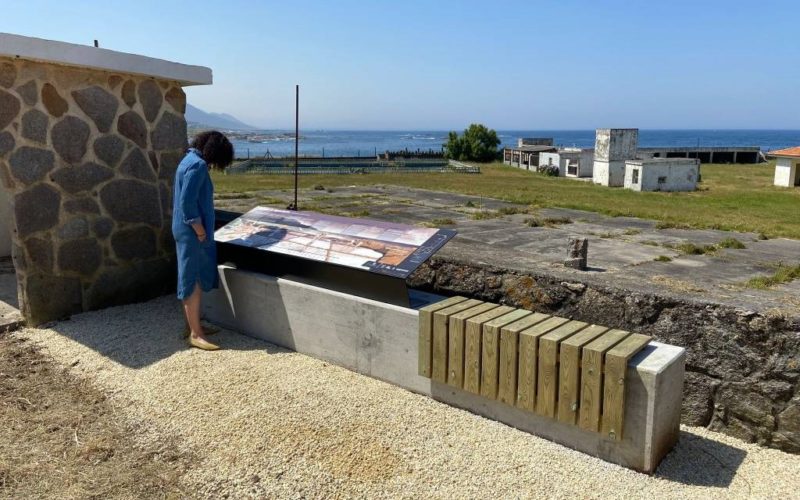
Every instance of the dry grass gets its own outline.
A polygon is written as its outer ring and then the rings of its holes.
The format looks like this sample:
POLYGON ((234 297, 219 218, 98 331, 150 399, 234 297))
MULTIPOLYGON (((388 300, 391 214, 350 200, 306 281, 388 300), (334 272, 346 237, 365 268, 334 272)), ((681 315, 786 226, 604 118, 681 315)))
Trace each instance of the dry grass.
POLYGON ((73 379, 55 367, 50 360, 26 342, 10 336, 0 337, 0 417, 2 424, 0 435, 0 498, 177 498, 187 495, 178 482, 188 466, 188 457, 166 442, 157 449, 141 449, 133 439, 138 431, 124 424, 103 394, 86 382, 73 379))

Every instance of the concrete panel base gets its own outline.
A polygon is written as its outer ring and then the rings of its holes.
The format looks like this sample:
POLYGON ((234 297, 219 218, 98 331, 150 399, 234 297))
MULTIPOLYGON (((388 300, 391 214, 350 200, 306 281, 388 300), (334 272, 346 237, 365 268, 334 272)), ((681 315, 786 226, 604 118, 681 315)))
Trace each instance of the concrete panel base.
POLYGON ((221 287, 204 298, 203 313, 208 320, 223 326, 344 367, 493 419, 611 462, 643 472, 651 473, 678 440, 685 355, 685 349, 653 342, 631 360, 628 366, 625 422, 622 441, 614 441, 594 433, 441 384, 417 375, 418 314, 416 310, 395 306, 270 276, 238 270, 228 266, 220 266, 221 287))

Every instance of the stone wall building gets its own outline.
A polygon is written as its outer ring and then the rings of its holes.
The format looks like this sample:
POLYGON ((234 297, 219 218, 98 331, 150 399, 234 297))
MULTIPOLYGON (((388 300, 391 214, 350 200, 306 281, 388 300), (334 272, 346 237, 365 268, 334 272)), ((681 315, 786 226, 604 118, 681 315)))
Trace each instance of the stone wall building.
POLYGON ((166 293, 175 286, 174 245, 170 231, 173 176, 187 144, 185 113, 186 99, 182 86, 212 83, 209 69, 90 47, 0 33, 0 172, 3 186, 0 212, 8 227, 0 227, 0 250, 11 250, 17 274, 20 309, 30 324, 37 324, 79 312, 151 298, 166 293))
POLYGON ((683 191, 696 191, 700 173, 700 163, 699 159, 673 158, 652 158, 648 159, 629 160, 625 161, 625 169, 624 188, 638 191, 668 191, 672 192, 683 191))

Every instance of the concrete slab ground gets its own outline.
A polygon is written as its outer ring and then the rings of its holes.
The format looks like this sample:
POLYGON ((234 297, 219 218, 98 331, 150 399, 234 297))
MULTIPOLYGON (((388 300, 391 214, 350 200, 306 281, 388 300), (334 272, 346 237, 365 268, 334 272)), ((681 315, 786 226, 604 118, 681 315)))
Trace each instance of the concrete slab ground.
MULTIPOLYGON (((764 290, 745 287, 749 279, 773 274, 777 264, 800 265, 800 241, 785 239, 762 240, 757 234, 710 230, 658 228, 655 221, 626 217, 611 217, 596 213, 566 209, 538 209, 474 196, 389 186, 340 188, 333 190, 307 190, 300 193, 300 208, 325 212, 399 222, 456 228, 459 234, 437 255, 442 258, 473 262, 526 273, 543 272, 567 281, 572 280, 688 300, 728 305, 748 311, 776 311, 789 316, 800 316, 800 295, 796 283, 764 290), (589 271, 576 271, 562 266, 570 236, 589 238, 589 271), (687 243, 700 247, 716 245, 730 237, 741 242, 745 249, 717 248, 711 254, 685 255, 678 247, 687 243), (536 219, 541 227, 530 227, 530 219, 536 219)), ((257 191, 217 200, 217 208, 244 212, 256 205, 286 206, 292 194, 287 191, 257 191)))

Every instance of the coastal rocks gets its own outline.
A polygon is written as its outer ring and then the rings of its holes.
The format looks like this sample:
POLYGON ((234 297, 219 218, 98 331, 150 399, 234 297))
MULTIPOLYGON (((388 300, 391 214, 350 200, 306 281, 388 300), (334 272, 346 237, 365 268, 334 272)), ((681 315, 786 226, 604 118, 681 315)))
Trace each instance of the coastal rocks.
POLYGON ((95 85, 84 89, 73 91, 72 96, 78 106, 93 120, 99 131, 104 133, 109 131, 117 112, 118 104, 118 100, 111 94, 99 86, 95 85))
POLYGON ((161 109, 163 101, 161 90, 157 84, 151 80, 144 80, 139 86, 138 91, 138 95, 146 120, 152 123, 157 117, 161 109))
POLYGON ((18 116, 20 109, 20 101, 10 93, 0 90, 0 130, 5 128, 18 116))
POLYGON ((47 139, 47 133, 49 121, 49 117, 44 113, 36 109, 31 109, 22 116, 22 128, 21 133, 24 138, 44 144, 47 139))
POLYGON ((118 119, 117 129, 120 134, 125 137, 136 143, 140 148, 147 148, 147 128, 143 119, 135 111, 128 111, 120 116, 118 119))
POLYGON ((185 119, 171 113, 165 111, 151 135, 151 139, 152 145, 155 150, 182 149, 186 147, 187 139, 187 127, 185 119))
POLYGON ((86 152, 90 129, 88 125, 77 117, 67 116, 53 126, 51 133, 52 144, 54 149, 65 162, 70 163, 76 163, 80 162, 86 152))
POLYGON ((54 117, 59 118, 68 110, 68 105, 67 101, 63 99, 59 93, 53 85, 49 83, 45 83, 42 88, 42 100, 49 114, 54 117))
POLYGON ((12 175, 25 185, 29 185, 41 180, 54 168, 55 157, 51 151, 43 149, 24 146, 19 148, 10 156, 9 163, 12 175))

